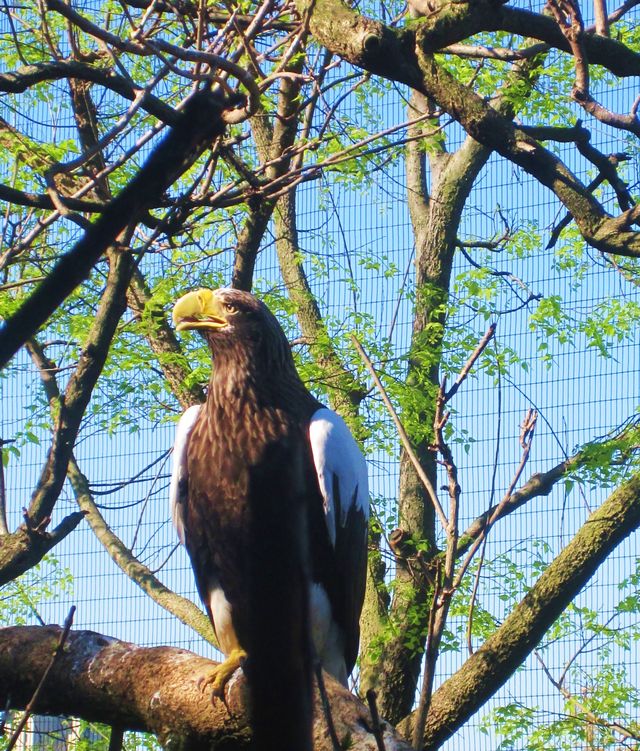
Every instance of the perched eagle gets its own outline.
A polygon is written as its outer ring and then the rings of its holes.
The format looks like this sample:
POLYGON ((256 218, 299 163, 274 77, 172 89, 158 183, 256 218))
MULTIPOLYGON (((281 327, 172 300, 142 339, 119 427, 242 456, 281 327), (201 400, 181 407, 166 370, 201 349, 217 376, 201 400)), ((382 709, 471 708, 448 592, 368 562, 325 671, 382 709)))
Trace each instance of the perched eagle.
MULTIPOLYGON (((259 573, 278 577, 287 551, 269 544, 269 522, 276 529, 301 507, 305 510, 302 522, 292 526, 307 562, 304 599, 309 618, 314 651, 322 666, 345 685, 357 657, 360 615, 365 590, 368 510, 367 470, 362 454, 343 420, 309 393, 298 375, 285 334, 270 309, 249 293, 231 289, 199 289, 180 298, 172 309, 176 331, 196 329, 205 336, 212 354, 212 371, 205 404, 189 408, 178 423, 170 494, 174 525, 191 558, 197 586, 226 659, 213 680, 213 691, 218 693, 248 652, 251 665, 251 620, 257 618, 251 602, 253 545, 261 545, 259 573)), ((269 605, 275 615, 285 606, 287 594, 269 605)))

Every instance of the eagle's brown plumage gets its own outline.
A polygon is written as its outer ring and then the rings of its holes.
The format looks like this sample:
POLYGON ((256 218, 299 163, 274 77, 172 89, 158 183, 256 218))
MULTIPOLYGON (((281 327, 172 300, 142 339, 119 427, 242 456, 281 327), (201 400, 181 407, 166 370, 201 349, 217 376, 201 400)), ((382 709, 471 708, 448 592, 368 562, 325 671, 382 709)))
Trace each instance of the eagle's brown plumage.
MULTIPOLYGON (((177 330, 196 328, 203 333, 211 349, 213 365, 206 402, 186 428, 177 462, 182 464, 174 474, 174 516, 190 556, 200 594, 208 610, 223 651, 228 654, 239 647, 249 653, 248 669, 251 675, 252 641, 260 637, 260 608, 285 613, 290 603, 304 618, 310 601, 315 648, 327 668, 344 681, 355 663, 359 634, 358 621, 363 598, 366 563, 366 471, 360 487, 349 485, 348 498, 332 469, 336 460, 321 453, 337 435, 345 457, 358 451, 344 424, 309 393, 297 373, 285 334, 266 306, 247 292, 225 289, 215 291, 199 290, 182 297, 173 310, 177 330), (282 533, 282 539, 296 540, 284 550, 272 542, 282 533), (278 578, 289 577, 286 591, 278 578), (265 593, 276 601, 264 601, 265 593)), ((295 632, 289 636, 304 649, 305 636, 295 632)))

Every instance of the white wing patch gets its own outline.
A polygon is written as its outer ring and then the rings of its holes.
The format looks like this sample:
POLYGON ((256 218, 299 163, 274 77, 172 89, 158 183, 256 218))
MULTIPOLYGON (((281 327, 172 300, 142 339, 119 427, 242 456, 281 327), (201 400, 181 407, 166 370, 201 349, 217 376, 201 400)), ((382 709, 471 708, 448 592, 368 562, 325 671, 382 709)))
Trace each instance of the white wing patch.
POLYGON ((188 490, 187 454, 189 435, 198 417, 201 405, 195 405, 188 408, 181 417, 177 425, 175 439, 173 448, 172 469, 169 498, 172 521, 182 544, 185 544, 185 536, 183 518, 183 509, 188 490))
POLYGON ((369 502, 367 468, 363 455, 343 419, 330 409, 322 408, 313 413, 309 427, 309 435, 314 462, 324 503, 324 507, 329 534, 332 544, 336 542, 336 524, 345 527, 350 508, 355 504, 357 510, 361 511, 367 520, 369 515, 369 502), (334 498, 334 487, 338 488, 340 503, 340 518, 336 520, 336 506, 334 498))

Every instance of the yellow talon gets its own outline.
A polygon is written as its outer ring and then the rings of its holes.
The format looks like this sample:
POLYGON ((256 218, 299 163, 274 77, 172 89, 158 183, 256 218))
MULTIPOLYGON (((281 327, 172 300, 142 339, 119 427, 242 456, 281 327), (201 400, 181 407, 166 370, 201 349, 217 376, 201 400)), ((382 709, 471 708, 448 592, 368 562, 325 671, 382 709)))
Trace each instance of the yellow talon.
POLYGON ((229 654, 223 662, 211 669, 207 675, 198 681, 199 688, 204 691, 206 687, 211 686, 212 697, 219 697, 224 699, 224 688, 236 670, 241 667, 242 663, 248 654, 241 648, 235 648, 229 654))

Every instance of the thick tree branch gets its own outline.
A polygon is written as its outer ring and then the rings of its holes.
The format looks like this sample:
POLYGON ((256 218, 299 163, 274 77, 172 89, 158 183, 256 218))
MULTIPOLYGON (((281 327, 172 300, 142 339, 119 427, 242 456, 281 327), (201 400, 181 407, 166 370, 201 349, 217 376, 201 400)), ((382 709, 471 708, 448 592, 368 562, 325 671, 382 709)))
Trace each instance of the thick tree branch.
MULTIPOLYGON (((134 100, 139 92, 127 78, 119 75, 110 69, 70 59, 37 63, 0 74, 0 92, 13 93, 20 93, 37 83, 66 79, 75 79, 94 83, 109 89, 130 101, 134 100)), ((177 125, 180 115, 176 110, 149 92, 145 92, 140 102, 140 107, 168 125, 177 125)))
MULTIPOLYGON (((434 693, 424 738, 424 751, 436 749, 479 709, 513 674, 540 641, 546 631, 592 577, 600 565, 624 539, 640 527, 640 475, 636 475, 612 493, 599 509, 592 513, 571 541, 549 566, 525 597, 487 641, 467 660, 465 664, 434 693)), ((413 714, 398 727, 405 736, 411 731, 413 714)))
MULTIPOLYGON (((340 0, 318 0, 309 8, 303 0, 298 0, 300 10, 311 10, 310 28, 318 40, 333 52, 342 56, 355 65, 392 80, 405 83, 430 97, 442 108, 458 121, 473 138, 518 165, 555 193, 574 217, 585 240, 601 251, 640 258, 640 233, 629 230, 638 219, 638 211, 632 209, 615 218, 610 217, 584 186, 558 158, 504 117, 437 63, 432 53, 433 38, 427 25, 417 29, 414 40, 412 32, 392 30, 347 8, 340 0)), ((532 26, 522 26, 521 33, 537 37, 538 22, 547 29, 550 22, 558 36, 567 44, 553 19, 517 11, 509 17, 530 20, 532 26)), ((500 28, 499 18, 508 10, 492 7, 483 23, 485 27, 500 28)), ((608 38, 588 36, 588 40, 597 40, 596 47, 614 41, 608 38)), ((640 55, 631 53, 637 61, 640 72, 640 55)))
MULTIPOLYGON (((378 75, 418 88, 414 59, 417 35, 423 39, 427 49, 432 52, 461 41, 479 32, 502 30, 537 39, 570 53, 569 45, 553 19, 543 15, 486 2, 456 4, 441 0, 430 3, 436 10, 423 20, 418 30, 392 29, 377 21, 359 14, 340 0, 296 0, 296 5, 301 15, 310 14, 309 27, 315 38, 328 49, 355 65, 378 75), (449 12, 452 5, 459 6, 449 12)), ((605 66, 617 76, 640 76, 640 55, 616 40, 600 36, 588 35, 585 41, 590 62, 605 66)))
POLYGON ((144 210, 155 203, 164 192, 224 130, 225 124, 223 120, 224 104, 210 92, 201 92, 190 99, 185 107, 179 124, 171 131, 151 154, 139 172, 111 203, 78 243, 59 261, 47 277, 0 330, 0 368, 5 365, 25 341, 34 335, 56 309, 77 286, 88 277, 94 265, 106 249, 126 226, 137 220, 144 210))
MULTIPOLYGON (((251 736, 247 718, 247 689, 244 677, 240 670, 226 686, 226 705, 219 701, 212 704, 209 694, 200 690, 198 680, 209 673, 215 663, 185 650, 166 647, 142 648, 88 631, 71 631, 64 651, 51 670, 35 710, 42 714, 69 715, 133 730, 147 731, 156 734, 165 747, 179 748, 183 751, 210 751, 223 747, 237 751, 250 748, 251 736)), ((0 707, 9 701, 12 708, 23 709, 31 697, 40 677, 51 659, 51 653, 60 636, 59 627, 15 627, 0 630, 0 707)), ((387 751, 409 751, 410 746, 385 722, 381 727, 374 722, 368 709, 346 689, 325 674, 324 678, 338 738, 354 751, 369 751, 376 748, 376 734, 381 737, 387 751)), ((314 701, 314 750, 333 751, 317 690, 314 701)))

